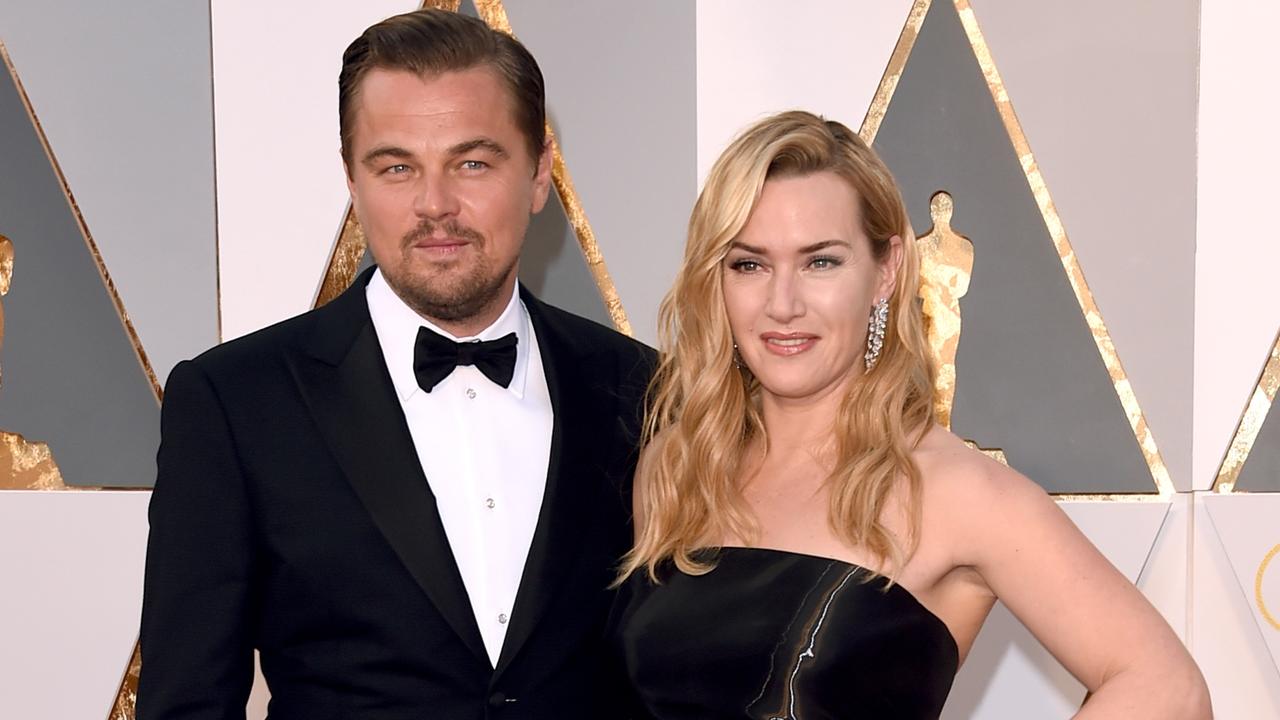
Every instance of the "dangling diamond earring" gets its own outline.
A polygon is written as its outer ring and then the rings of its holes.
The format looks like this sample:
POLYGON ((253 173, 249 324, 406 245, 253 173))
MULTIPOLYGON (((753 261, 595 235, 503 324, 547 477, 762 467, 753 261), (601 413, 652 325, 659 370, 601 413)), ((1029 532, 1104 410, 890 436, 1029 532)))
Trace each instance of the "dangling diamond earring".
POLYGON ((742 366, 740 361, 740 357, 738 345, 735 340, 733 343, 733 363, 736 369, 741 370, 742 366))
POLYGON ((869 319, 867 343, 867 349, 864 357, 867 372, 872 370, 879 358, 883 346, 889 310, 889 302, 887 298, 877 300, 869 319))

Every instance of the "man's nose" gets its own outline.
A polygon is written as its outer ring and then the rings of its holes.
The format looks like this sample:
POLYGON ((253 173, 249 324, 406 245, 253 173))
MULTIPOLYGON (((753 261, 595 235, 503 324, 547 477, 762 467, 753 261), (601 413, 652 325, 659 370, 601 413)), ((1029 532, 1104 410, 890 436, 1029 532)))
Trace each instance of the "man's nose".
POLYGON ((419 181, 417 191, 414 198, 414 211, 417 215, 435 220, 451 217, 457 214, 459 209, 459 203, 454 182, 446 173, 426 173, 419 181))

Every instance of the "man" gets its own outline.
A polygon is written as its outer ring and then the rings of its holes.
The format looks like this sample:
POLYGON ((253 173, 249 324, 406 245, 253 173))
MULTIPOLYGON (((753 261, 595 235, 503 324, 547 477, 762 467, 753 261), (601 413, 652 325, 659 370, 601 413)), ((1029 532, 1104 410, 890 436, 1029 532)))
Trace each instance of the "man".
POLYGON ((519 253, 531 213, 541 209, 549 193, 551 160, 540 70, 519 42, 463 15, 425 10, 388 19, 368 29, 346 52, 339 82, 342 149, 350 193, 376 265, 329 305, 220 347, 176 367, 167 384, 147 559, 138 718, 242 718, 257 648, 271 695, 271 718, 609 718, 604 628, 615 564, 629 544, 629 492, 643 392, 654 360, 651 350, 612 331, 544 304, 516 286, 519 253))

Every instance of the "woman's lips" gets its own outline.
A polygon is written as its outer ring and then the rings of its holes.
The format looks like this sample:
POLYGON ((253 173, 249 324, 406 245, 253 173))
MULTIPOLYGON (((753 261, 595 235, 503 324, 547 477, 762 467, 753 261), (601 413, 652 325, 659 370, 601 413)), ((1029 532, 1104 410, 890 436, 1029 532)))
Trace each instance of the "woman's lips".
POLYGON ((806 351, 812 348, 820 338, 816 335, 801 333, 765 333, 760 336, 767 350, 775 355, 784 356, 792 356, 806 351))

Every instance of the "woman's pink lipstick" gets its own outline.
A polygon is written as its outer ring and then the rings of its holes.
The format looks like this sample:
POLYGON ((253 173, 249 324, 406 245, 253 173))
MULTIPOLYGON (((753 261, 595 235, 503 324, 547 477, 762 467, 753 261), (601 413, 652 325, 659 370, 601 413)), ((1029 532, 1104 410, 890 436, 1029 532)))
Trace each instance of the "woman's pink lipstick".
POLYGON ((806 351, 812 348, 819 339, 819 336, 806 333, 789 333, 767 332, 760 335, 767 350, 772 353, 781 356, 792 356, 806 351))

